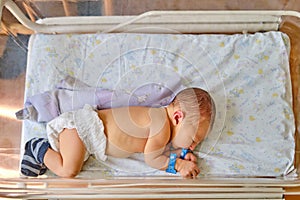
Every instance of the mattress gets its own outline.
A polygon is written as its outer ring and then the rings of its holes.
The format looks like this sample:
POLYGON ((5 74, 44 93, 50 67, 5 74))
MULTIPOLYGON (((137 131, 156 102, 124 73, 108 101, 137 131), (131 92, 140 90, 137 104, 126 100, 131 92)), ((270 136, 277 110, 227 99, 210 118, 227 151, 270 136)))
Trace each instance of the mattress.
MULTIPOLYGON (((289 57, 290 45, 288 36, 280 32, 268 32, 264 33, 224 35, 220 34, 203 34, 199 35, 175 34, 73 34, 52 35, 36 34, 30 37, 26 81, 25 98, 40 93, 53 89, 57 83, 69 75, 93 87, 98 87, 115 91, 117 95, 123 94, 137 99, 137 105, 151 97, 151 93, 134 93, 149 85, 155 85, 158 90, 162 88, 170 88, 175 92, 187 87, 199 87, 208 91, 212 96, 216 105, 216 117, 214 125, 210 133, 198 147, 194 153, 199 157, 198 164, 201 170, 200 176, 269 176, 274 177, 286 175, 293 171, 295 147, 294 135, 295 129, 292 107, 292 99, 289 66, 289 57)), ((109 157, 106 162, 97 161, 91 156, 85 164, 79 176, 91 178, 121 176, 166 176, 170 174, 149 167, 144 163, 142 154, 136 154, 124 159, 109 157)), ((29 139, 33 137, 46 137, 45 124, 25 120, 23 124, 22 145, 29 139)), ((50 172, 46 175, 52 176, 50 172)))

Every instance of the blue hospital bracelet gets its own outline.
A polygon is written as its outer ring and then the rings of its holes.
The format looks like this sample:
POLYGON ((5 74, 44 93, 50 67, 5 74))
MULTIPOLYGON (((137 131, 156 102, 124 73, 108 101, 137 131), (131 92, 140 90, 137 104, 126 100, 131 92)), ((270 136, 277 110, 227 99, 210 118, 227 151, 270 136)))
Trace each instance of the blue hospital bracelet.
POLYGON ((182 149, 180 156, 181 159, 184 159, 187 153, 193 153, 192 150, 183 148, 182 149))
POLYGON ((166 172, 176 174, 177 172, 175 168, 175 166, 177 155, 175 153, 171 153, 170 156, 168 167, 166 170, 166 172))

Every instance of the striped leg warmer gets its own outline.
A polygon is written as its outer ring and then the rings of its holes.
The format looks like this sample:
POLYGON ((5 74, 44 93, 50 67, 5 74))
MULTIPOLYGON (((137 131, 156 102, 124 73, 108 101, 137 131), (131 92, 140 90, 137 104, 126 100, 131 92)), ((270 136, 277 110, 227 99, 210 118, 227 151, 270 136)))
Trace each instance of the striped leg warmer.
POLYGON ((45 173, 47 169, 45 165, 44 164, 44 156, 50 145, 47 139, 41 138, 34 138, 30 140, 25 144, 25 150, 21 164, 21 173, 26 176, 31 176, 36 177, 45 173))

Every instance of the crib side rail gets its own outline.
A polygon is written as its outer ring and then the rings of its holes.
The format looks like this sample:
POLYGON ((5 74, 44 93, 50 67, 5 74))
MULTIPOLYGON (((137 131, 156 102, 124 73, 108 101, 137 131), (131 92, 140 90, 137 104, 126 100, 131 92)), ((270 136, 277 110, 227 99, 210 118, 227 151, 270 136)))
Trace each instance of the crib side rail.
POLYGON ((81 179, 74 180, 50 179, 11 180, 3 182, 0 178, 0 197, 28 198, 69 198, 76 199, 80 198, 91 199, 95 198, 100 199, 160 199, 164 198, 169 199, 188 199, 192 198, 203 199, 247 199, 251 198, 256 199, 263 199, 267 198, 278 199, 282 199, 283 195, 288 193, 282 187, 282 182, 275 183, 273 178, 269 184, 264 180, 260 185, 256 180, 254 184, 248 179, 239 180, 224 181, 220 179, 212 181, 202 180, 166 179, 146 179, 142 181, 138 179, 121 179, 91 180, 89 181, 81 179))
POLYGON ((18 21, 26 27, 35 32, 40 33, 56 34, 63 33, 89 33, 102 32, 106 33, 119 32, 145 32, 149 33, 153 32, 158 33, 192 33, 247 32, 252 32, 278 30, 280 25, 282 16, 294 16, 300 18, 300 13, 295 11, 152 11, 136 16, 111 16, 85 17, 81 16, 71 17, 65 17, 47 18, 34 22, 29 20, 12 0, 0 0, 0 11, 1 17, 3 8, 5 7, 16 17, 18 21))

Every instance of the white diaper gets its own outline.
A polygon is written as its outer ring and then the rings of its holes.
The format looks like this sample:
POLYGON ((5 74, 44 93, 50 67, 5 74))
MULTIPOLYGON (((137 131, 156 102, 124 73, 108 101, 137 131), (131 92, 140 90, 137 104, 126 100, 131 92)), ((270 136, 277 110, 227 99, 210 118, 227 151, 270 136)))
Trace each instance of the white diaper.
POLYGON ((68 112, 62 114, 58 117, 54 119, 47 124, 47 133, 50 145, 53 150, 59 152, 59 135, 63 130, 64 128, 71 129, 76 128, 77 131, 80 138, 83 142, 85 146, 87 151, 84 158, 85 162, 91 154, 95 155, 96 159, 104 161, 108 158, 105 154, 106 146, 106 137, 104 133, 104 127, 102 122, 97 113, 90 105, 85 105, 84 108, 76 111, 68 112))

